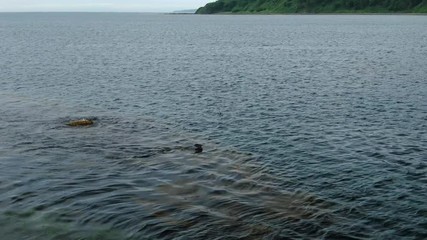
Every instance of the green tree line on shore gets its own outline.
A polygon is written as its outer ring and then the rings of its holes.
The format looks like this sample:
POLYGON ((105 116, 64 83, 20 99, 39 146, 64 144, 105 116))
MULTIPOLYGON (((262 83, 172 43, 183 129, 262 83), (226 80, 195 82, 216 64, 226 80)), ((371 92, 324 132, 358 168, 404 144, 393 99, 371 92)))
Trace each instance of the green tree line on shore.
POLYGON ((427 13, 427 0, 218 0, 218 1, 206 4, 204 7, 199 8, 196 12, 198 14, 231 13, 301 13, 427 13))

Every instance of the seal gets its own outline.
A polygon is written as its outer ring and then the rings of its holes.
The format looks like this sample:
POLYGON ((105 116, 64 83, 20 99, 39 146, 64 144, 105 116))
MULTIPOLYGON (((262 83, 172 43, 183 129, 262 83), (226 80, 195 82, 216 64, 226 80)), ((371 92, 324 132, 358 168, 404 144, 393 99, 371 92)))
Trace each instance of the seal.
POLYGON ((67 125, 70 126, 74 127, 83 126, 89 126, 94 124, 94 121, 93 120, 82 118, 84 119, 73 120, 68 122, 67 125))
POLYGON ((194 145, 195 147, 195 153, 202 153, 203 151, 202 145, 200 144, 196 144, 194 145))

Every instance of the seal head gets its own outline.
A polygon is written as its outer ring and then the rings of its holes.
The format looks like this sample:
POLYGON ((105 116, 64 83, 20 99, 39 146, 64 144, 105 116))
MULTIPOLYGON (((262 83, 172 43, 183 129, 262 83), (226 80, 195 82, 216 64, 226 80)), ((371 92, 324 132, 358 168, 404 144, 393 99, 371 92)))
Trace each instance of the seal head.
POLYGON ((195 147, 195 153, 202 153, 203 151, 202 145, 200 144, 196 144, 194 145, 195 147))

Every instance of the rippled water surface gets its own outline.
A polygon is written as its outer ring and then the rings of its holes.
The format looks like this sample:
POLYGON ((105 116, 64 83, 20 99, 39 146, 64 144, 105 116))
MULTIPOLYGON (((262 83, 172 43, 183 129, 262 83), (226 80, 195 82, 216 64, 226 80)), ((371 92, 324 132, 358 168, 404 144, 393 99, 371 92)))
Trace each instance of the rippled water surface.
POLYGON ((204 16, 180 15, 59 13, 55 14, 0 14, 0 233, 3 239, 309 239, 427 239, 427 16, 204 16), (76 128, 65 126, 70 119, 91 118, 96 122, 93 126, 76 128), (194 143, 203 144, 204 153, 194 154, 194 143))

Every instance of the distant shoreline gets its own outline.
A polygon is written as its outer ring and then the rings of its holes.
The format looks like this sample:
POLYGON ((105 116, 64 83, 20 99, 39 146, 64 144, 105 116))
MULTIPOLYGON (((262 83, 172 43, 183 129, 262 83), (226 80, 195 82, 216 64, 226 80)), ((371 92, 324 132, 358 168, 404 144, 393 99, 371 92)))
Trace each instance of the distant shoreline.
POLYGON ((238 13, 224 12, 220 12, 222 13, 203 14, 199 14, 195 13, 195 15, 427 15, 427 13, 386 13, 388 12, 382 13, 368 13, 358 12, 350 13, 352 12, 347 12, 339 13, 341 12, 321 13, 238 13))
POLYGON ((404 16, 427 16, 427 13, 232 13, 224 12, 222 13, 205 14, 189 13, 164 13, 162 14, 171 15, 188 15, 209 16, 262 16, 273 16, 271 15, 280 16, 303 16, 308 15, 306 16, 327 15, 370 15, 375 16, 375 15, 404 16))

